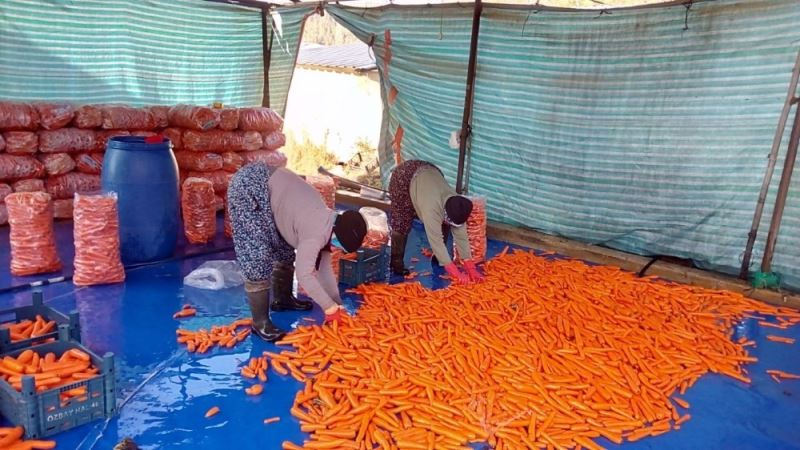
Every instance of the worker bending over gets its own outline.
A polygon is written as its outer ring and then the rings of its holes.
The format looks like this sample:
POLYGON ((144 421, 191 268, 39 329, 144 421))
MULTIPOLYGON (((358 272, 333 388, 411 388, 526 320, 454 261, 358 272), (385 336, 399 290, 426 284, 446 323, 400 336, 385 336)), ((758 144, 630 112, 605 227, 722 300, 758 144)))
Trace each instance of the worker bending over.
POLYGON ((404 257, 407 240, 414 218, 418 217, 422 221, 433 252, 432 265, 437 266, 441 263, 456 283, 478 282, 483 280, 472 259, 467 233, 464 225, 472 210, 472 202, 467 198, 458 194, 448 184, 440 170, 429 162, 418 160, 410 160, 402 163, 395 168, 390 178, 389 191, 391 198, 391 269, 395 275, 406 275, 410 272, 404 267, 404 257), (452 232, 466 274, 460 270, 452 260, 446 246, 448 235, 452 232))
POLYGON ((362 244, 367 228, 364 218, 357 211, 349 211, 339 214, 328 209, 317 191, 294 173, 286 169, 274 169, 263 163, 252 163, 241 168, 233 177, 228 190, 228 204, 236 256, 245 277, 245 289, 252 316, 252 329, 255 334, 268 341, 278 341, 285 333, 272 324, 269 314, 271 305, 272 311, 306 311, 312 308, 311 302, 299 300, 292 294, 295 257, 299 284, 324 311, 326 322, 340 320, 342 316, 341 299, 336 278, 331 267, 331 241, 333 233, 346 252, 356 251, 362 244), (270 302, 270 286, 273 294, 270 302))

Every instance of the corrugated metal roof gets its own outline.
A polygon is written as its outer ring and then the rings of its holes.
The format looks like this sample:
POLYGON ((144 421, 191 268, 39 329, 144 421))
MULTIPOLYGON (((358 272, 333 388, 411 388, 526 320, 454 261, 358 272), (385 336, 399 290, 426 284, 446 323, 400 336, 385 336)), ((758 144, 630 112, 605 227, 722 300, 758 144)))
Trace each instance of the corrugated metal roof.
POLYGON ((373 52, 366 44, 359 42, 359 43, 329 46, 322 46, 314 44, 302 44, 298 57, 297 64, 301 66, 310 66, 324 68, 354 71, 367 71, 376 70, 375 58, 373 52))

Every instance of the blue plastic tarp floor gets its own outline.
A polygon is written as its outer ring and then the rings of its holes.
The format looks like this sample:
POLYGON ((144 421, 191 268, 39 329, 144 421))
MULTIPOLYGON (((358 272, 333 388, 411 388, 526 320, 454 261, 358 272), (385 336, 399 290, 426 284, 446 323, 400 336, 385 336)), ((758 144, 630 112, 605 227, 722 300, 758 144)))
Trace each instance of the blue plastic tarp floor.
MULTIPOLYGON (((193 329, 231 322, 236 318, 249 316, 242 287, 219 292, 205 291, 183 287, 183 277, 206 260, 235 258, 231 251, 207 255, 209 249, 231 244, 223 239, 200 250, 182 246, 180 252, 185 258, 129 270, 125 284, 81 289, 67 282, 44 286, 45 303, 61 311, 79 311, 83 343, 96 353, 114 352, 116 358, 119 414, 109 420, 88 424, 55 436, 59 449, 112 449, 123 437, 131 437, 142 449, 223 448, 250 449, 280 449, 283 440, 301 443, 306 436, 289 412, 295 394, 303 386, 294 380, 271 372, 263 396, 249 397, 242 391, 246 385, 239 373, 240 364, 265 350, 276 351, 276 346, 251 338, 231 350, 215 350, 203 355, 188 354, 175 340, 175 330, 180 327, 193 329), (178 322, 171 317, 186 302, 197 307, 198 316, 178 322), (211 419, 204 419, 204 412, 217 405, 222 412, 211 419), (263 425, 263 419, 275 416, 282 418, 277 424, 263 425)), ((753 381, 751 386, 718 375, 706 375, 682 397, 690 402, 692 419, 678 431, 618 446, 602 439, 597 442, 609 448, 641 449, 800 449, 800 381, 773 382, 764 371, 773 367, 800 374, 800 347, 766 342, 765 335, 771 332, 746 321, 738 330, 758 343, 750 352, 760 360, 749 368, 753 381)), ((418 257, 417 272, 429 272, 428 260, 420 255, 420 248, 428 245, 420 226, 415 226, 406 259, 418 257)), ((277 313, 272 316, 278 326, 288 329, 305 322, 300 319, 308 316, 320 322, 322 314, 317 307, 310 313, 277 313)), ((29 303, 30 289, 0 293, 0 309, 29 303)), ((71 254, 70 224, 57 224, 61 254, 65 257, 71 254)), ((449 284, 435 273, 419 280, 435 290, 449 284)), ((489 255, 497 254, 506 245, 501 242, 489 241, 489 255)), ((7 272, 0 274, 0 287, 21 281, 10 278, 7 272)), ((357 308, 358 299, 349 294, 344 298, 349 308, 357 308)), ((798 328, 780 333, 800 340, 798 328)), ((5 248, 2 257, 9 258, 5 248)))

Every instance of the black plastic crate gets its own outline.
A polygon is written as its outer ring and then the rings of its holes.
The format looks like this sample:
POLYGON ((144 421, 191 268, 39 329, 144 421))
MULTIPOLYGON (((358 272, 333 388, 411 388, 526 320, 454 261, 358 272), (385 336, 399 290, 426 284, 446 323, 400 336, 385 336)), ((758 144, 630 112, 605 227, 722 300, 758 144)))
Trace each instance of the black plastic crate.
POLYGON ((0 354, 37 345, 43 343, 49 339, 66 339, 81 343, 81 336, 78 312, 74 311, 66 315, 54 309, 44 305, 42 292, 36 291, 32 293, 32 305, 0 311, 0 325, 10 323, 16 323, 26 320, 35 320, 37 315, 41 315, 45 321, 56 321, 56 328, 50 332, 33 338, 12 342, 10 330, 5 328, 0 328, 0 354), (61 329, 66 327, 66 332, 61 329))
MULTIPOLYGON (((78 349, 90 355, 92 365, 100 369, 98 376, 56 388, 37 393, 32 377, 22 376, 22 392, 17 391, 7 382, 0 380, 0 413, 16 426, 21 426, 25 428, 26 437, 30 439, 43 438, 97 420, 112 416, 116 411, 115 376, 113 354, 109 353, 101 358, 79 344, 65 341, 58 341, 29 348, 43 356, 51 351, 59 357, 68 350, 78 349), (87 393, 85 397, 62 400, 61 394, 69 390, 86 387, 87 393)), ((20 349, 6 355, 16 357, 27 349, 20 349)))
POLYGON ((349 287, 354 287, 365 283, 376 282, 385 282, 388 278, 388 270, 390 254, 390 247, 385 245, 378 250, 364 248, 357 251, 357 256, 356 260, 351 260, 341 259, 340 262, 339 282, 349 287))

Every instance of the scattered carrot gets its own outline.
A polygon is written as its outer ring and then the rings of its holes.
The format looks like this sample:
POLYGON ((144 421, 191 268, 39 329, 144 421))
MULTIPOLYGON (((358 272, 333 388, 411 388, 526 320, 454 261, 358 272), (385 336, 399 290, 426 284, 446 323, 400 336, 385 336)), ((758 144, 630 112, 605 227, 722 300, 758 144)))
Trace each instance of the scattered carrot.
POLYGON ((415 272, 411 272, 403 278, 407 279, 405 280, 410 280, 415 278, 419 275, 415 272))
POLYGON ((185 318, 195 316, 197 311, 189 305, 184 305, 182 309, 178 312, 173 315, 173 318, 177 319, 180 318, 185 318))
POLYGON ((800 379, 800 375, 789 373, 779 370, 767 370, 766 372, 774 377, 776 377, 782 379, 800 379))
POLYGON ((215 406, 211 408, 205 413, 205 418, 209 418, 219 413, 220 411, 221 410, 217 407, 215 406))
POLYGON ((189 352, 204 353, 215 347, 226 348, 231 348, 241 342, 249 336, 250 332, 249 328, 251 321, 250 319, 239 319, 228 325, 214 326, 209 330, 203 329, 195 331, 183 329, 176 330, 177 342, 186 345, 189 352), (243 327, 247 327, 243 330, 238 329, 243 327))
MULTIPOLYGON (((732 327, 749 315, 776 316, 784 324, 800 324, 800 312, 762 304, 735 293, 667 283, 654 278, 639 278, 616 267, 586 265, 578 260, 549 259, 516 249, 486 263, 486 283, 429 291, 418 283, 361 286, 354 290, 365 298, 356 317, 348 317, 335 327, 300 326, 278 343, 294 349, 265 354, 276 373, 288 374, 304 382, 304 389, 297 393, 291 413, 312 437, 301 446, 284 441, 283 450, 318 448, 359 449, 367 448, 452 449, 483 441, 498 449, 547 448, 599 448, 592 440, 600 435, 616 443, 661 435, 690 420, 689 414, 679 415, 675 405, 690 407, 682 398, 674 398, 711 370, 749 384, 744 366, 757 360, 747 354, 746 341, 738 343, 730 339, 732 327)), ((772 370, 774 376, 788 379, 796 375, 772 370)))
POLYGON ((782 343, 789 344, 794 344, 796 339, 784 337, 772 335, 767 335, 766 337, 769 341, 782 343))
POLYGON ((423 247, 421 250, 422 255, 429 258, 433 256, 433 253, 431 249, 423 247))
POLYGON ((248 395, 255 396, 261 395, 263 392, 263 386, 260 384, 256 384, 247 389, 246 387, 245 391, 248 395))
POLYGON ((275 423, 280 421, 280 417, 271 417, 273 418, 268 418, 263 421, 264 424, 268 424, 275 423))

